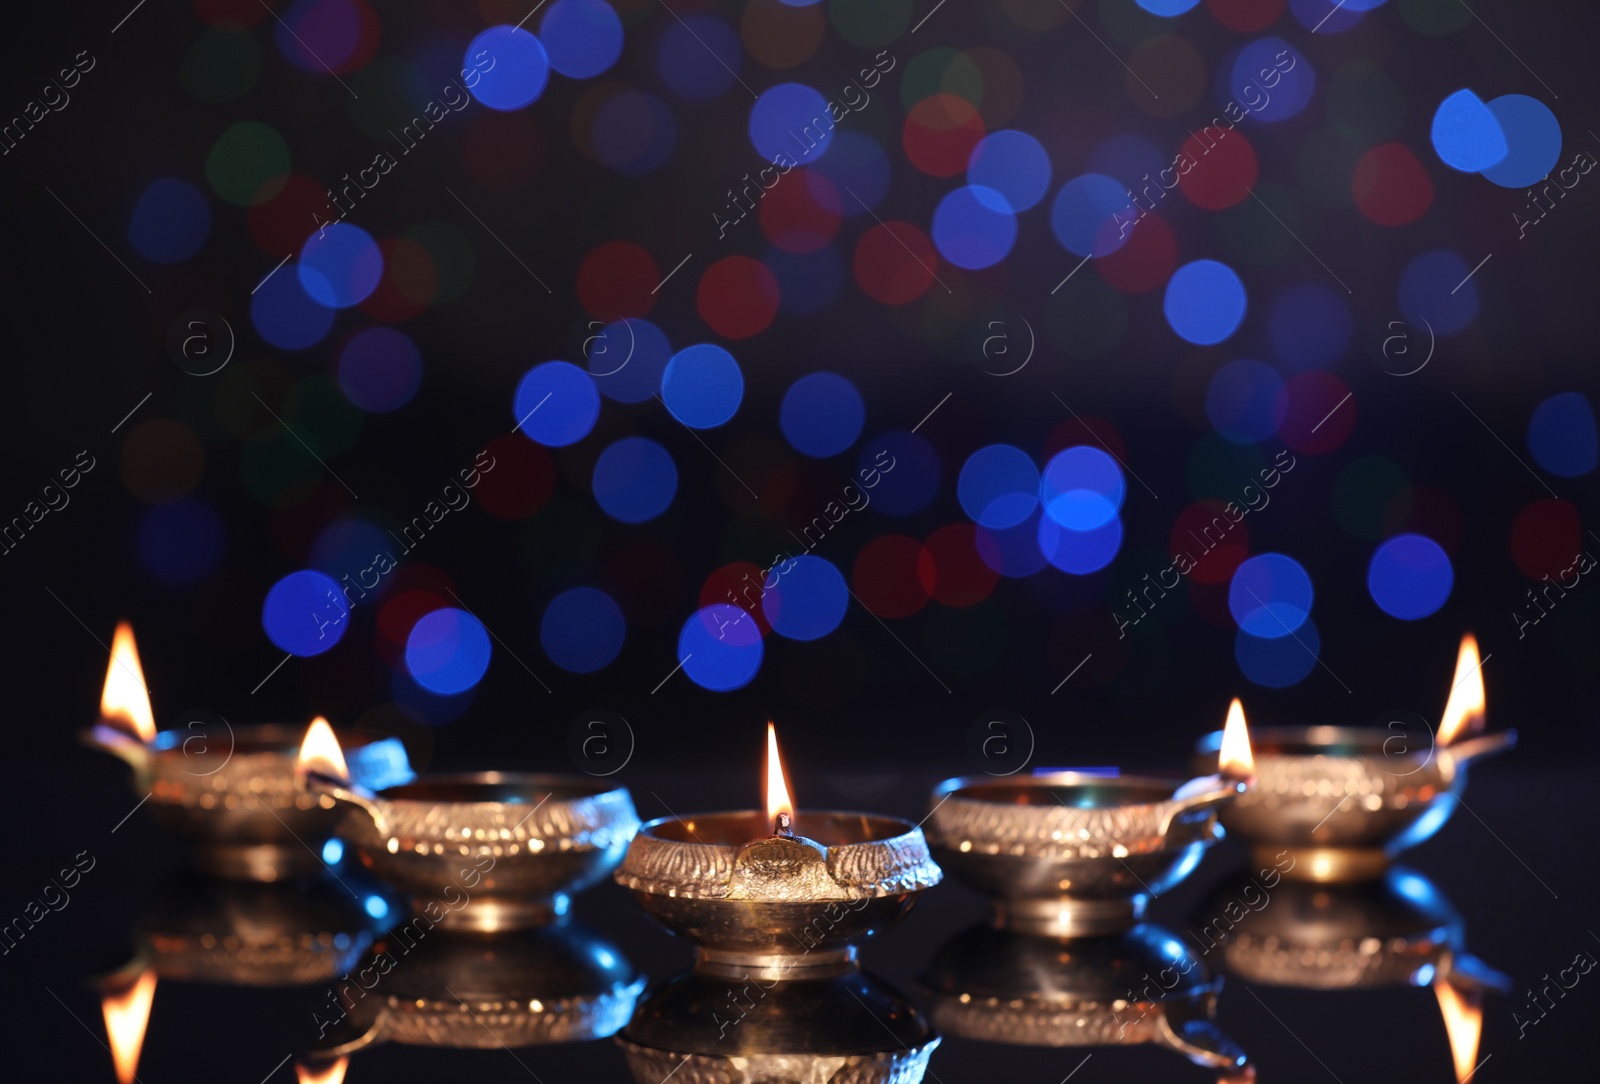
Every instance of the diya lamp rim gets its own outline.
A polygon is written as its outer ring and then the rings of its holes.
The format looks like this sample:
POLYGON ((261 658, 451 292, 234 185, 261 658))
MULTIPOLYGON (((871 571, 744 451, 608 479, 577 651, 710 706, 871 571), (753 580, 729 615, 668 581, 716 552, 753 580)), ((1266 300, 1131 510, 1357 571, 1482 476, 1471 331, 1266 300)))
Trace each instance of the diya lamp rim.
MULTIPOLYGON (((808 809, 793 816, 791 838, 804 840, 828 852, 845 847, 878 846, 914 839, 922 835, 920 826, 904 818, 889 814, 839 810, 808 809), (826 818, 886 822, 901 829, 894 834, 838 843, 825 844, 806 834, 807 823, 817 818, 826 818)), ((695 812, 684 815, 669 814, 641 823, 638 834, 666 844, 737 852, 750 843, 760 839, 783 838, 774 825, 772 831, 738 842, 705 842, 697 839, 683 840, 657 833, 656 829, 667 824, 681 823, 687 827, 700 821, 753 820, 759 825, 772 825, 766 811, 758 809, 695 812)))
MULTIPOLYGON (((1263 764, 1278 763, 1306 764, 1320 759, 1364 763, 1420 762, 1423 766, 1437 758, 1443 772, 1450 776, 1471 761, 1516 747, 1520 735, 1516 728, 1468 734, 1441 746, 1436 739, 1424 746, 1399 752, 1386 751, 1385 745, 1396 737, 1391 731, 1372 725, 1309 724, 1250 727, 1255 776, 1262 773, 1263 764), (1286 752, 1274 746, 1289 746, 1297 751, 1286 752), (1354 751, 1338 751, 1343 746, 1354 751)), ((1209 756, 1220 752, 1223 731, 1216 729, 1197 738, 1194 748, 1198 755, 1209 756)))

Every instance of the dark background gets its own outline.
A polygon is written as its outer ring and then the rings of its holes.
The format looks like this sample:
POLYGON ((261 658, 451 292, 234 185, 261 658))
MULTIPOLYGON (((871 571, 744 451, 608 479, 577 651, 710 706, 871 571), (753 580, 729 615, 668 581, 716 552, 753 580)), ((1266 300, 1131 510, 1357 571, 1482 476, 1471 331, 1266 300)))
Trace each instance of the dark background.
MULTIPOLYGON (((258 620, 266 588, 304 563, 317 516, 408 517, 488 440, 509 431, 511 392, 527 367, 555 357, 576 360, 589 323, 572 287, 581 256, 609 239, 643 244, 664 271, 694 251, 649 315, 675 343, 718 341, 693 311, 694 276, 714 258, 764 247, 754 222, 719 243, 710 222, 727 184, 753 166, 741 90, 678 112, 679 146, 668 168, 638 179, 613 175, 573 149, 569 118, 585 86, 559 77, 521 118, 546 148, 536 180, 507 193, 473 184, 459 146, 481 110, 447 121, 362 204, 358 222, 378 236, 442 218, 472 241, 477 266, 467 293, 405 325, 426 359, 422 391, 403 411, 365 419, 359 441, 329 462, 361 500, 310 465, 289 509, 264 507, 239 482, 245 439, 218 422, 230 409, 252 441, 277 424, 242 393, 253 389, 277 410, 292 382, 331 370, 334 343, 366 318, 345 313, 325 343, 294 355, 271 350, 249 326, 249 291, 276 262, 249 242, 242 209, 214 201, 211 241, 175 271, 139 261, 124 236, 133 202, 153 176, 180 176, 202 186, 209 146, 237 118, 267 121, 290 142, 296 170, 328 182, 373 153, 348 110, 401 108, 290 67, 258 24, 265 66, 255 90, 227 107, 198 104, 178 87, 175 68, 203 25, 189 5, 156 1, 108 34, 125 10, 81 3, 10 12, 0 111, 14 108, 82 48, 99 59, 72 98, 0 162, 8 340, 3 513, 15 513, 82 448, 98 465, 13 553, 0 557, 9 601, 7 811, 13 835, 2 913, 14 913, 63 857, 90 845, 103 861, 73 902, 0 966, 4 1016, 23 1056, 64 1079, 110 1079, 103 1054, 42 988, 46 982, 96 1030, 99 1012, 77 980, 118 962, 119 924, 180 853, 140 816, 104 839, 131 803, 117 765, 75 743, 94 715, 114 621, 133 620, 159 721, 200 709, 242 722, 328 715, 341 725, 400 731, 420 767, 573 769, 568 733, 590 708, 625 715, 637 746, 623 773, 644 816, 757 803, 763 721, 777 720, 800 803, 918 815, 934 780, 971 771, 970 726, 997 707, 1030 721, 1036 766, 1119 765, 1175 771, 1238 694, 1255 723, 1368 722, 1398 708, 1438 717, 1463 629, 1480 635, 1491 725, 1521 730, 1515 757, 1479 770, 1474 807, 1418 856, 1486 938, 1480 953, 1527 985, 1583 947, 1596 900, 1580 796, 1594 785, 1597 607, 1587 581, 1522 640, 1510 615, 1532 583, 1507 552, 1512 519, 1549 490, 1588 517, 1596 479, 1531 474, 1485 425, 1525 458, 1527 416, 1549 394, 1592 390, 1593 233, 1600 202, 1583 186, 1526 242, 1509 223, 1524 197, 1442 169, 1426 142, 1433 105, 1457 87, 1540 96, 1563 121, 1565 162, 1597 123, 1591 10, 1576 5, 1483 3, 1474 8, 1560 95, 1556 100, 1482 24, 1439 39, 1413 33, 1386 6, 1345 34, 1312 36, 1286 13, 1272 26, 1325 73, 1355 57, 1375 58, 1405 93, 1409 115, 1397 136, 1427 162, 1436 202, 1421 222, 1395 231, 1306 203, 1300 236, 1351 285, 1356 343, 1332 368, 1354 391, 1355 433, 1331 454, 1305 455, 1249 523, 1252 552, 1290 552, 1313 576, 1324 665, 1286 691, 1252 687, 1232 660, 1233 637, 1175 598, 1162 622, 1118 642, 1107 600, 1165 561, 1166 536, 1187 499, 1189 452, 1208 428, 1200 402, 1208 373, 1234 356, 1264 356, 1259 319, 1215 351, 1179 343, 1151 293, 1128 299, 1129 330, 1114 352, 1072 360, 1041 334, 1038 357, 1015 377, 987 376, 979 345, 994 311, 1046 324, 1050 290, 1073 266, 1036 208, 1002 269, 963 276, 997 298, 937 345, 849 284, 824 318, 786 318, 732 348, 747 378, 740 416, 702 437, 735 470, 772 430, 784 388, 823 367, 849 375, 867 400, 867 434, 911 427, 951 395, 919 431, 939 451, 944 477, 933 505, 908 521, 853 513, 817 551, 846 571, 865 541, 892 530, 921 538, 962 516, 953 479, 972 450, 1000 440, 1037 452, 1072 410, 1112 421, 1148 491, 1129 481, 1123 550, 1112 572, 1078 581, 1052 570, 1001 585, 970 611, 930 607, 887 628, 853 603, 839 631, 810 645, 771 638, 757 680, 730 695, 703 691, 672 670, 677 635, 708 575, 729 560, 766 563, 843 483, 856 454, 802 465, 790 499, 753 511, 738 485, 658 404, 604 405, 596 434, 555 455, 556 494, 538 514, 512 523, 475 508, 448 517, 419 553, 503 641, 464 715, 435 728, 397 708, 370 606, 335 651, 270 672, 282 658, 258 620), (1364 591, 1372 544, 1341 532, 1330 510, 1339 469, 1371 454, 1398 462, 1415 485, 1445 492, 1462 512, 1451 600, 1421 623, 1389 619, 1364 591), (132 540, 147 505, 123 484, 123 441, 135 422, 178 419, 201 436, 205 465, 195 493, 221 513, 227 536, 221 567, 197 586, 174 590, 146 574, 132 540), (1398 272, 1415 253, 1441 244, 1479 260, 1480 314, 1418 374, 1398 379, 1379 367, 1398 272), (679 497, 658 521, 626 528, 601 514, 583 482, 600 446, 631 431, 660 440, 678 461, 679 497), (618 661, 593 676, 562 673, 539 650, 538 619, 550 597, 578 583, 623 593, 629 638, 618 661), (224 314, 240 337, 228 379, 186 376, 164 343, 176 314, 198 306, 224 314), (621 592, 616 554, 645 541, 668 554, 659 576, 621 592), (547 294, 444 190, 457 191, 554 290, 547 294), (46 185, 152 288, 148 295, 46 190, 46 185)), ((1076 20, 1031 33, 956 0, 893 49, 903 62, 931 45, 992 44, 1017 60, 1029 92, 1011 125, 1046 140, 1058 183, 1077 173, 1091 143, 1121 128, 1171 149, 1202 114, 1158 121, 1127 106, 1121 70, 1076 20)), ((208 1077, 256 1079, 302 1038, 277 1000, 162 987, 142 1078, 184 1079, 202 1059, 208 1077)), ((1430 997, 1418 991, 1386 998, 1269 1002, 1340 1076, 1368 1075, 1380 1053, 1444 1080, 1445 1050, 1430 997)), ((383 3, 381 56, 454 55, 484 26, 521 17, 488 4, 383 3)), ((1581 1002, 1519 1043, 1504 1000, 1490 1007, 1485 1075, 1563 1066, 1585 1012, 1581 1002)), ((892 935, 903 958, 880 965, 902 986, 940 938, 980 913, 963 888, 892 935)), ((1314 1077, 1318 1068, 1247 999, 1225 999, 1224 1020, 1267 1067, 1314 1077)), ((592 905, 654 978, 682 959, 608 886, 592 905)), ((810 62, 781 74, 745 64, 752 86, 796 78, 828 93, 871 54, 831 36, 810 62)), ((616 77, 662 94, 652 60, 668 12, 635 6, 616 77)), ((1256 142, 1263 176, 1295 188, 1295 147, 1320 122, 1319 100, 1256 142)), ((947 185, 919 175, 897 156, 882 214, 925 225, 947 185)), ((1168 200, 1182 260, 1214 254, 1206 212, 1168 200)), ((1248 288, 1326 279, 1298 246, 1275 268, 1245 273, 1248 288)), ((1174 27, 1211 58, 1236 42, 1201 6, 1174 27)), ((891 91, 850 122, 892 146, 905 109, 891 91)), ((942 1070, 954 1041, 932 1063, 944 1079, 979 1079, 993 1060, 942 1070)), ((1039 1054, 1009 1078, 1048 1080, 1061 1056, 1039 1054)), ((419 1080, 447 1062, 385 1052, 419 1080)), ((485 1056, 485 1080, 521 1077, 485 1056)))

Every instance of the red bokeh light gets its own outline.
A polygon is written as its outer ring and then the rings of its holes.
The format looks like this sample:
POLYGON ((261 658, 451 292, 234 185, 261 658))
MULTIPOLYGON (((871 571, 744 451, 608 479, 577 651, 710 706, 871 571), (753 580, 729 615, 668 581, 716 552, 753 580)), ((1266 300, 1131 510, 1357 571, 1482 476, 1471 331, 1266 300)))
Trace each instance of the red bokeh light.
POLYGON ((553 495, 556 483, 556 467, 551 453, 520 435, 504 434, 488 442, 486 450, 492 458, 491 470, 479 472, 478 483, 471 493, 487 512, 501 519, 514 520, 526 518, 543 508, 553 495))
POLYGON ((958 523, 945 526, 935 531, 923 546, 918 563, 918 576, 924 590, 935 600, 947 606, 958 607, 971 606, 989 597, 999 579, 999 574, 982 560, 977 548, 977 529, 975 525, 958 523))
POLYGON ((1583 547, 1582 527, 1576 507, 1568 502, 1557 499, 1545 499, 1530 504, 1519 513, 1513 523, 1510 536, 1510 548, 1513 561, 1524 574, 1535 580, 1548 576, 1558 582, 1561 574, 1573 566, 1583 547))
POLYGON ((852 575, 853 592, 870 611, 881 618, 896 619, 911 615, 926 605, 930 594, 921 579, 920 566, 923 548, 915 539, 902 535, 887 535, 875 539, 866 545, 857 556, 852 575))
POLYGON ((1230 580, 1238 566, 1249 554, 1249 530, 1242 517, 1238 523, 1224 512, 1225 502, 1217 500, 1203 500, 1190 505, 1179 514, 1169 537, 1169 551, 1175 558, 1186 553, 1195 563, 1188 574, 1193 582, 1209 585, 1224 583, 1230 580))
POLYGON ((1196 163, 1189 172, 1178 176, 1177 183, 1184 195, 1196 205, 1209 210, 1219 210, 1236 205, 1247 198, 1259 175, 1259 163, 1252 145, 1242 133, 1235 129, 1222 137, 1203 139, 1192 135, 1182 144, 1181 151, 1196 163))
POLYGON ((920 297, 934 283, 937 252, 929 237, 915 226, 902 221, 891 221, 876 225, 867 231, 858 242, 853 258, 852 271, 857 284, 868 297, 888 305, 901 305, 920 297))
POLYGON ((651 291, 656 289, 662 278, 658 265, 651 255, 641 247, 630 242, 615 241, 600 245, 586 255, 579 267, 576 284, 576 293, 585 310, 596 318, 611 321, 624 317, 642 317, 648 314, 657 297, 651 291))
POLYGON ((973 149, 986 133, 978 109, 965 99, 953 94, 941 93, 929 96, 916 104, 909 112, 902 128, 902 147, 914 166, 923 172, 936 177, 952 177, 966 170, 973 149))
POLYGON ((696 309, 702 319, 713 330, 728 339, 748 338, 765 330, 776 316, 779 303, 779 286, 771 271, 760 261, 744 256, 729 256, 711 265, 701 277, 696 295, 696 309))
POLYGON ((1358 416, 1358 402, 1353 396, 1346 401, 1351 389, 1338 377, 1321 371, 1310 371, 1291 378, 1285 385, 1287 408, 1277 434, 1294 451, 1315 455, 1328 453, 1342 446, 1353 432, 1358 416))
POLYGON ((1390 142, 1372 148, 1360 158, 1353 173, 1351 189, 1354 201, 1363 215, 1376 224, 1393 227, 1406 225, 1422 217, 1432 204, 1435 189, 1423 165, 1405 144, 1390 142))
POLYGON ((763 197, 759 206, 759 220, 763 231, 775 246, 790 252, 808 253, 825 246, 836 234, 843 215, 839 190, 826 176, 806 169, 795 169, 788 173, 763 197))
POLYGON ((1126 242, 1116 251, 1095 260, 1095 268, 1105 282, 1122 293, 1138 294, 1164 287, 1170 279, 1177 263, 1177 241, 1169 225, 1159 215, 1147 214, 1131 232, 1126 242))

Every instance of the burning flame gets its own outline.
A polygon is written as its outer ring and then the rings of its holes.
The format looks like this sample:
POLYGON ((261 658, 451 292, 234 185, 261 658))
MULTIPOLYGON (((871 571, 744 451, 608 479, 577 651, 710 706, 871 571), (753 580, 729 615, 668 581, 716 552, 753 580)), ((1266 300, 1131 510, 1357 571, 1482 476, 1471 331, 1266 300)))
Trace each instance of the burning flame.
POLYGON ((1244 713, 1240 699, 1234 698, 1230 705, 1220 746, 1219 773, 1226 777, 1239 780, 1253 779, 1255 772, 1255 764, 1244 713))
POLYGON ((780 813, 789 813, 792 822, 794 815, 794 805, 787 783, 776 738, 775 725, 769 721, 768 727, 765 788, 767 817, 775 824, 780 813))
POLYGON ((295 1069, 299 1084, 342 1084, 348 1065, 348 1057, 341 1057, 334 1061, 311 1066, 297 1061, 295 1069))
POLYGON ((131 987, 103 997, 102 1006, 118 1084, 133 1084, 147 1028, 157 981, 156 972, 145 968, 131 987))
POLYGON ((1443 976, 1435 981, 1433 988, 1440 1004, 1452 1052, 1456 1081, 1462 1084, 1473 1074, 1482 1030, 1483 1014, 1481 995, 1467 993, 1454 986, 1443 976))
POLYGON ((115 631, 101 701, 101 715, 104 720, 120 725, 146 743, 153 740, 157 732, 150 700, 138 654, 131 625, 125 621, 118 624, 115 631))
POLYGON ((310 724, 302 743, 297 761, 297 770, 301 772, 314 771, 341 781, 349 781, 349 771, 339 743, 331 727, 325 718, 318 716, 310 724))
POLYGON ((1439 744, 1446 745, 1468 732, 1480 732, 1484 727, 1486 698, 1477 643, 1473 635, 1469 633, 1463 636, 1452 686, 1442 718, 1438 734, 1439 744))

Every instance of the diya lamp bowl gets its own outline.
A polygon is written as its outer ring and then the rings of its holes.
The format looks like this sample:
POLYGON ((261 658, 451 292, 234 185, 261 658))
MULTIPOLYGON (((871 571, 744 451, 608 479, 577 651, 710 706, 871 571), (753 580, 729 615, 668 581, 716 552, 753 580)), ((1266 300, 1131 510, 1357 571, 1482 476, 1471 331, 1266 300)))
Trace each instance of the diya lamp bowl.
POLYGON ((955 876, 991 899, 994 925, 1014 931, 1056 936, 1089 936, 1116 933, 1133 927, 1142 917, 1148 898, 1180 882, 1199 862, 1206 848, 1221 837, 1217 811, 1245 789, 1245 783, 1220 777, 1187 783, 1150 777, 1109 776, 1059 771, 1026 776, 953 778, 934 789, 927 831, 936 857, 955 876))
POLYGON ((794 817, 795 835, 774 830, 774 821, 761 811, 725 812, 656 819, 641 827, 615 876, 657 922, 694 943, 697 973, 768 980, 816 977, 856 970, 856 945, 898 921, 942 876, 918 827, 897 817, 805 810, 794 817))
MULTIPOLYGON (((239 725, 209 724, 156 732, 147 742, 103 721, 82 734, 84 742, 118 756, 132 767, 134 791, 148 795, 145 805, 153 819, 174 834, 194 841, 196 866, 205 873, 224 879, 269 882, 315 873, 322 868, 321 848, 334 834, 343 814, 332 798, 307 791, 297 779, 296 763, 303 730, 280 724, 239 725)), ((398 739, 344 736, 351 777, 363 786, 379 787, 413 778, 403 745, 398 739)))
POLYGON ((1324 884, 1292 880, 1283 866, 1287 856, 1272 869, 1239 872, 1218 885, 1191 916, 1191 937, 1208 956, 1215 950, 1219 970, 1253 984, 1317 990, 1349 990, 1428 985, 1445 976, 1460 984, 1509 992, 1511 981, 1467 952, 1464 920, 1437 886, 1415 871, 1392 866, 1382 878, 1348 884, 1324 884))
POLYGON ((696 970, 673 977, 649 992, 616 1040, 627 1060, 634 1081, 647 1084, 777 1084, 918 1084, 926 1075, 928 1061, 941 1039, 908 998, 866 972, 852 971, 831 975, 768 980, 750 976, 725 977, 696 970))
POLYGON ((613 1036, 630 1018, 646 983, 618 947, 577 923, 562 921, 548 926, 491 935, 476 932, 424 931, 403 924, 381 936, 360 964, 331 993, 316 1018, 327 1023, 314 1051, 320 1060, 347 1056, 382 1043, 462 1049, 503 1049, 589 1041, 613 1036))
POLYGON ((447 929, 490 931, 522 929, 547 923, 565 914, 571 895, 597 882, 616 867, 640 823, 627 789, 583 777, 493 772, 428 775, 408 784, 369 791, 313 769, 306 775, 309 790, 342 803, 348 811, 339 833, 372 875, 408 896, 414 912, 447 929))
POLYGON ((941 1031, 961 1038, 1019 1046, 1064 1047, 1152 1044, 1173 1050, 1195 1064, 1238 1078, 1254 1072, 1242 1049, 1214 1024, 1222 980, 1184 948, 1175 933, 1143 923, 1122 934, 1083 938, 1063 938, 1026 934, 980 925, 962 931, 940 948, 917 984, 928 997, 932 1021, 941 1031))
POLYGON ((328 980, 348 969, 372 941, 377 924, 347 891, 327 876, 272 883, 254 884, 214 880, 184 869, 162 882, 136 924, 137 954, 163 979, 245 987, 291 986, 328 980))
MULTIPOLYGON (((1285 850, 1294 861, 1285 878, 1328 883, 1361 881, 1382 877, 1396 853, 1431 836, 1452 815, 1466 784, 1469 763, 1516 746, 1516 731, 1506 731, 1401 751, 1395 733, 1377 728, 1315 726, 1252 728, 1256 756, 1256 783, 1221 813, 1222 825, 1251 843, 1256 861, 1271 866, 1285 850)), ((1202 770, 1212 763, 1221 738, 1215 732, 1199 741, 1195 766, 1202 770)))

